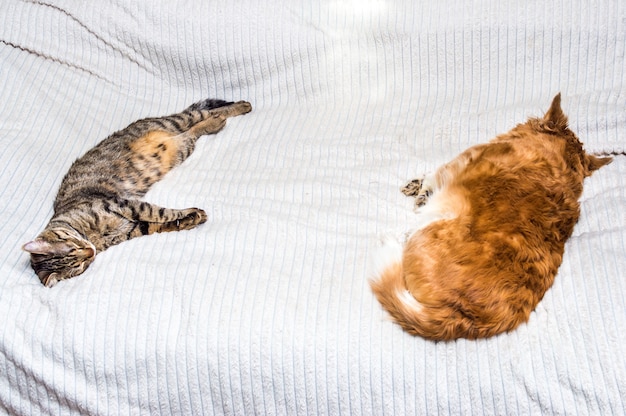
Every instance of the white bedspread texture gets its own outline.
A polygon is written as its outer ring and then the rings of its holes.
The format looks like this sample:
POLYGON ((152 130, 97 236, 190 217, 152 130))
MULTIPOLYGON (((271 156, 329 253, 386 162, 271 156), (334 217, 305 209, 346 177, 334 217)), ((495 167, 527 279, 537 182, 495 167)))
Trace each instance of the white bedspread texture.
POLYGON ((626 3, 604 2, 351 0, 317 1, 186 1, 104 0, 96 5, 76 0, 2 0, 0 10, 0 413, 12 414, 419 415, 434 414, 535 415, 539 414, 620 415, 626 412, 626 157, 620 156, 585 181, 580 217, 555 282, 525 326, 489 340, 435 343, 407 335, 389 320, 367 287, 369 260, 381 233, 402 228, 412 217, 412 202, 398 191, 405 181, 432 170, 471 145, 483 142, 546 110, 559 90, 571 125, 590 152, 623 152, 626 147, 626 3), (49 289, 41 286, 20 246, 36 236, 46 225, 59 184, 73 161, 102 139, 139 118, 173 113, 204 97, 251 101, 254 111, 231 120, 220 134, 201 138, 193 156, 151 189, 145 199, 166 207, 204 207, 210 220, 195 230, 138 238, 101 252, 86 273, 49 289))

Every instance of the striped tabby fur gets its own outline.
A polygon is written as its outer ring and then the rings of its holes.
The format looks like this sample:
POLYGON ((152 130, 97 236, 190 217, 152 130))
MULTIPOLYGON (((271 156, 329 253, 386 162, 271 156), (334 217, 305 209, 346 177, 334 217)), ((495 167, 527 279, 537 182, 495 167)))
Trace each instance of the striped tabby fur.
POLYGON ((141 200, 150 187, 172 169, 183 162, 194 151, 196 140, 203 135, 216 133, 224 127, 227 118, 248 113, 252 106, 246 101, 231 103, 219 100, 207 99, 194 104, 180 113, 160 118, 148 118, 140 120, 106 138, 73 164, 63 180, 54 204, 54 215, 44 230, 36 239, 25 244, 22 248, 31 254, 31 265, 43 284, 50 287, 61 281, 81 274, 93 261, 97 253, 129 239, 153 233, 191 229, 207 221, 206 213, 199 208, 177 209, 163 208, 141 200))

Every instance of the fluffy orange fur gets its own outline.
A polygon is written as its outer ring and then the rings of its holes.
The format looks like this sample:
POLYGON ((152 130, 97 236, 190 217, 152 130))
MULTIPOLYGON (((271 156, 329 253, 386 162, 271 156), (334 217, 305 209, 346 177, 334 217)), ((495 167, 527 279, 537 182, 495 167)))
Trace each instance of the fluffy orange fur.
POLYGON ((413 181, 418 188, 404 193, 416 195, 421 206, 417 210, 418 216, 427 216, 404 244, 396 243, 401 253, 387 262, 378 275, 370 283, 376 297, 397 323, 409 333, 433 340, 473 339, 488 337, 514 329, 525 321, 550 287, 561 263, 565 245, 579 217, 579 198, 582 192, 584 178, 612 160, 587 154, 578 138, 567 126, 567 119, 561 109, 559 93, 544 117, 531 119, 487 143, 470 148, 423 180, 413 181))

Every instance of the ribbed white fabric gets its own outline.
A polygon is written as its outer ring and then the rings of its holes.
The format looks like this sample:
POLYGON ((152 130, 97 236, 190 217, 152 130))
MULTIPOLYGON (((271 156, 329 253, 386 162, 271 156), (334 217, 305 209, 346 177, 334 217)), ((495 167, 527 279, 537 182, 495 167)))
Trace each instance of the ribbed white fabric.
POLYGON ((589 152, 624 151, 626 144, 626 5, 622 2, 418 2, 413 0, 178 2, 106 0, 95 5, 73 0, 2 0, 0 14, 0 412, 11 414, 140 414, 315 415, 534 414, 602 415, 626 413, 626 158, 620 157, 586 181, 581 215, 555 283, 527 323, 514 332, 487 340, 434 343, 409 336, 388 320, 367 286, 369 259, 380 233, 400 228, 411 218, 411 202, 398 191, 404 182, 443 163, 471 145, 485 141, 533 115, 542 115, 557 92, 562 91, 564 109, 589 152), (251 101, 254 112, 231 120, 221 133, 201 139, 193 156, 148 192, 147 200, 169 207, 203 207, 210 220, 196 230, 138 238, 102 252, 85 274, 48 290, 40 284, 19 247, 41 231, 50 218, 57 187, 72 162, 104 137, 141 117, 169 114, 205 97, 251 101))

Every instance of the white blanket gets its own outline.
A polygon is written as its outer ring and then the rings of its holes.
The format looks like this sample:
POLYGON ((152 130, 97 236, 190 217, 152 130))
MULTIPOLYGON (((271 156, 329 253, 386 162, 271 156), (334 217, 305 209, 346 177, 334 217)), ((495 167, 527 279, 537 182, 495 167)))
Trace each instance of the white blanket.
POLYGON ((626 140, 626 10, 625 2, 456 1, 375 0, 297 1, 182 1, 104 0, 97 4, 76 0, 2 0, 0 7, 0 412, 10 414, 162 414, 293 415, 554 414, 605 415, 626 413, 626 158, 621 156, 586 180, 580 216, 555 282, 528 321, 514 332, 486 340, 433 343, 406 334, 389 320, 367 286, 369 260, 381 233, 401 228, 412 216, 412 202, 398 191, 405 181, 439 166, 469 146, 485 141, 533 115, 542 115, 559 90, 572 127, 590 152, 624 151, 626 140), (137 238, 101 253, 85 274, 48 289, 40 284, 20 247, 46 226, 60 181, 74 160, 105 137, 141 117, 171 114, 204 97, 251 101, 253 112, 230 120, 222 133, 200 139, 194 155, 150 190, 146 199, 166 207, 204 207, 210 220, 195 230, 137 238))

